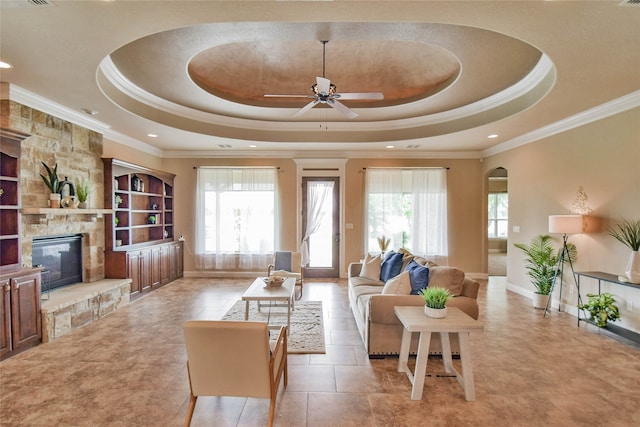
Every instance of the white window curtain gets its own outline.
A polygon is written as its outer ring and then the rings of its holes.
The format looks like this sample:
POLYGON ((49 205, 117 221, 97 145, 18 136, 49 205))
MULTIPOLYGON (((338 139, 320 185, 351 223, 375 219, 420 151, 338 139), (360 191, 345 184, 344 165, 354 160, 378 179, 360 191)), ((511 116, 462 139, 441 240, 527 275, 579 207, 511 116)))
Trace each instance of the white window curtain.
POLYGON ((379 252, 378 238, 384 236, 390 240, 389 249, 397 249, 403 247, 415 254, 428 258, 441 265, 448 264, 447 223, 447 203, 446 170, 442 168, 421 168, 409 169, 387 168, 368 168, 366 172, 366 214, 367 232, 365 244, 365 252, 379 252))
POLYGON ((313 182, 309 181, 307 186, 308 190, 307 199, 307 218, 305 234, 301 245, 302 265, 306 266, 310 263, 310 258, 308 242, 309 237, 317 231, 322 223, 322 208, 326 200, 332 195, 334 182, 313 182))
POLYGON ((275 237, 276 172, 274 168, 198 168, 197 176, 196 225, 196 267, 201 270, 262 270, 272 261, 275 237))

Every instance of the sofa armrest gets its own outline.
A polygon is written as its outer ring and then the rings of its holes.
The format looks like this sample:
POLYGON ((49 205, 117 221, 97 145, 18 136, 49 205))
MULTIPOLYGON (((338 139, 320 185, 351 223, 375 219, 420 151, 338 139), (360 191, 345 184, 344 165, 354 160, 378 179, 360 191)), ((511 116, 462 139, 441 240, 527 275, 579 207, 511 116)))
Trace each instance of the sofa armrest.
POLYGON ((349 278, 354 277, 358 277, 360 274, 362 267, 362 263, 356 262, 352 263, 350 263, 348 267, 348 276, 349 278))
POLYGON ((460 296, 464 296, 472 298, 477 299, 479 288, 479 282, 465 277, 460 295, 460 296))
POLYGON ((370 322, 381 324, 398 324, 400 323, 394 312, 394 306, 424 306, 424 299, 419 295, 377 294, 379 295, 372 295, 369 300, 369 309, 368 318, 370 322))

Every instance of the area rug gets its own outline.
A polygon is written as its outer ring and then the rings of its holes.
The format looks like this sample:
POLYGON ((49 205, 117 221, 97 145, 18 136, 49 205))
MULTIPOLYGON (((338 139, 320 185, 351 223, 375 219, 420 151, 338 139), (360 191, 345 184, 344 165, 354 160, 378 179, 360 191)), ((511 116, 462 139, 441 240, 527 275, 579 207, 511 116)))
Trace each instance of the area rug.
MULTIPOLYGON (((291 313, 291 329, 288 339, 288 353, 325 353, 322 301, 301 301, 294 304, 295 309, 291 313)), ((287 307, 271 307, 263 305, 259 313, 257 307, 257 302, 250 301, 249 321, 268 321, 270 325, 287 325, 287 307)), ((245 302, 240 300, 223 316, 221 320, 244 320, 245 312, 245 302)))

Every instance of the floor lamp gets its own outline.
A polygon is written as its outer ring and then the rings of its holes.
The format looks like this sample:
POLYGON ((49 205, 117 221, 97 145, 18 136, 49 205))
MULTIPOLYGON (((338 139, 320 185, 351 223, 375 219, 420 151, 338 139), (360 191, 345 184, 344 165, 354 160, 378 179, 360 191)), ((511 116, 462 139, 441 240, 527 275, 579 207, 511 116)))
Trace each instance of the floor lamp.
POLYGON ((549 234, 563 234, 563 246, 559 256, 549 296, 543 317, 547 314, 551 301, 553 292, 558 274, 560 278, 559 311, 561 306, 563 281, 564 265, 567 260, 570 266, 575 285, 578 290, 578 305, 583 304, 580 296, 572 260, 567 246, 568 236, 571 234, 581 234, 584 230, 583 215, 549 215, 549 234))

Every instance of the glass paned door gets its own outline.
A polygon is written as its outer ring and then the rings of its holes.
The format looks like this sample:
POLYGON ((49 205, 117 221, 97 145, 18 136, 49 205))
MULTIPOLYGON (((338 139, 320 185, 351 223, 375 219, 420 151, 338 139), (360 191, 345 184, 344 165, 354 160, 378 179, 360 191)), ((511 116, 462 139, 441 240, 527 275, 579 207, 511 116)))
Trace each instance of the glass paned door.
POLYGON ((339 277, 339 245, 340 241, 339 224, 339 177, 303 177, 302 184, 302 216, 302 228, 309 252, 308 257, 308 263, 305 267, 304 277, 339 277))

